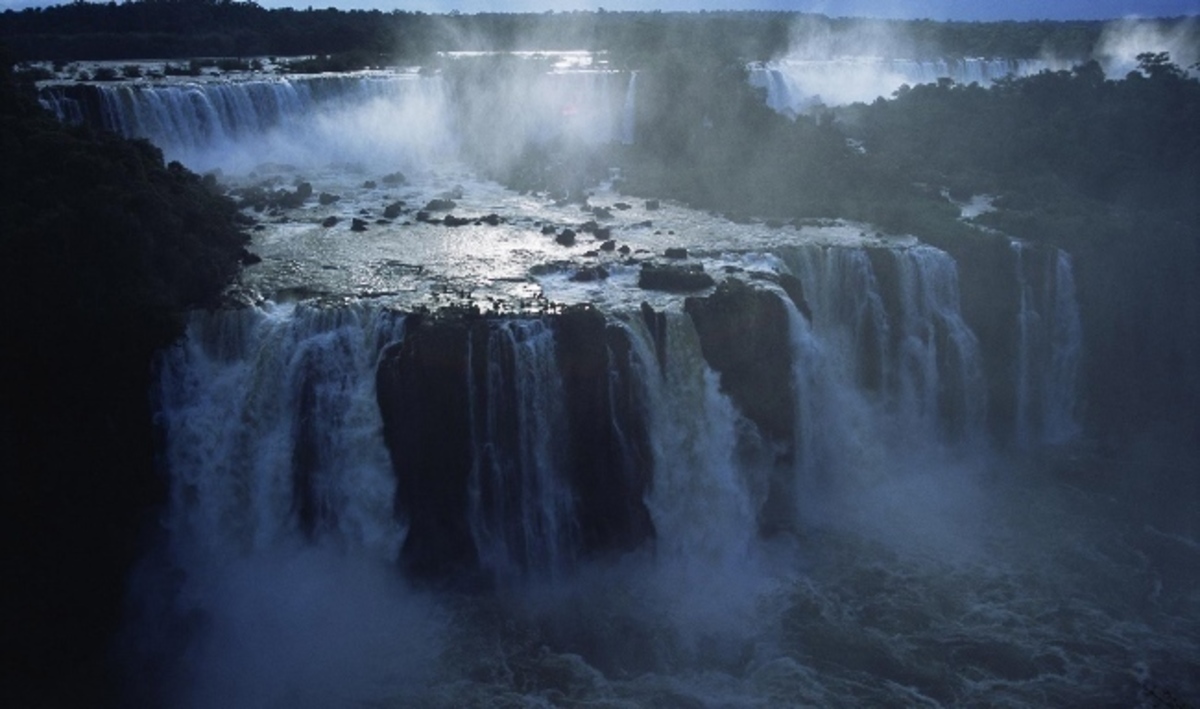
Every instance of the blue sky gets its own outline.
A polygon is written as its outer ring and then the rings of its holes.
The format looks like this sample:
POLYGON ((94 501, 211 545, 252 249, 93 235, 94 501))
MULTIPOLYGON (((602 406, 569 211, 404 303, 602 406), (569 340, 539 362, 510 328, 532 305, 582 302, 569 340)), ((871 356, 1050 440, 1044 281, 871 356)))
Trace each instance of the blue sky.
MULTIPOLYGON (((265 7, 297 6, 308 7, 367 8, 413 10, 428 12, 477 12, 496 11, 529 12, 606 9, 611 10, 644 10, 757 9, 788 10, 823 13, 832 16, 857 16, 887 18, 927 18, 941 20, 1109 19, 1136 15, 1144 17, 1190 15, 1200 14, 1200 0, 753 0, 739 2, 735 0, 590 0, 373 0, 258 0, 265 7)), ((34 0, 0 0, 0 8, 46 5, 56 3, 34 0)))

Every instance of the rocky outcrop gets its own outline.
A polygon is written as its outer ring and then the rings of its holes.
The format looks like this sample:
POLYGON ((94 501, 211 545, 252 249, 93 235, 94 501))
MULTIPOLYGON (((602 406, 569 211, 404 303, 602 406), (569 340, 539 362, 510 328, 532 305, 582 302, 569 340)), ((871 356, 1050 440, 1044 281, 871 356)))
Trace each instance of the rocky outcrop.
POLYGON ((554 323, 559 366, 565 388, 567 415, 571 433, 569 443, 570 476, 579 501, 578 519, 584 551, 591 554, 632 549, 653 535, 653 526, 644 501, 651 483, 653 460, 648 438, 644 406, 631 369, 631 344, 625 331, 607 324, 603 315, 590 306, 567 309, 554 323))
MULTIPOLYGON (((377 396, 384 424, 384 436, 397 478, 396 512, 410 528, 401 552, 402 562, 415 577, 469 582, 488 579, 473 534, 469 487, 476 455, 488 455, 498 460, 518 459, 518 452, 503 450, 519 441, 503 427, 516 416, 501 415, 497 437, 481 449, 474 438, 486 423, 471 420, 472 412, 516 410, 515 392, 506 385, 494 389, 481 385, 498 372, 502 382, 514 382, 514 358, 489 345, 505 321, 468 314, 410 317, 404 341, 385 352, 377 369, 377 396)), ((569 488, 577 534, 569 558, 584 558, 631 549, 653 536, 653 526, 643 501, 649 489, 653 466, 641 390, 635 383, 631 363, 632 347, 625 330, 608 324, 604 316, 591 307, 570 308, 546 321, 553 334, 555 363, 562 382, 561 403, 565 418, 561 465, 554 467, 560 484, 569 488)), ((520 489, 488 489, 491 496, 517 495, 520 489)), ((521 528, 522 519, 505 519, 503 524, 521 528)))
POLYGON ((788 314, 785 304, 776 294, 733 278, 725 280, 709 297, 690 297, 685 302, 685 310, 693 320, 705 359, 720 376, 721 390, 728 394, 744 415, 758 426, 763 435, 790 451, 795 428, 795 412, 788 314))
POLYGON ((411 315, 404 340, 383 353, 377 371, 377 397, 384 425, 384 436, 395 470, 397 482, 395 505, 397 514, 410 527, 401 552, 402 563, 415 575, 426 578, 459 577, 476 569, 478 561, 468 521, 468 484, 471 460, 468 380, 470 341, 479 338, 479 322, 456 319, 432 320, 411 315))
POLYGON ((681 266, 647 263, 642 266, 639 276, 638 285, 642 289, 655 290, 676 293, 685 293, 697 291, 713 286, 715 282, 713 278, 704 271, 702 264, 690 264, 681 266))

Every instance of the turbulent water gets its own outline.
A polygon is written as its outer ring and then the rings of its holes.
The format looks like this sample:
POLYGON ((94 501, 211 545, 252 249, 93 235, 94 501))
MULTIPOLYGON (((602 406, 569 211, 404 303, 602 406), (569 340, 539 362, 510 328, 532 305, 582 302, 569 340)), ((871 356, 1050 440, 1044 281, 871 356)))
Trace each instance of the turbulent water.
MULTIPOLYGON (((548 194, 518 194, 477 176, 458 155, 452 98, 435 77, 369 74, 326 79, 114 85, 97 89, 104 120, 236 185, 312 183, 313 197, 263 214, 252 248, 264 261, 247 269, 237 290, 247 307, 192 314, 184 341, 161 355, 155 396, 170 494, 161 547, 134 578, 129 653, 140 692, 173 706, 1164 706, 1200 695, 1200 548, 1187 521, 1153 516, 1115 481, 1139 472, 1089 458, 1078 450, 1082 335, 1070 255, 1013 242, 1001 333, 1012 354, 993 352, 963 307, 966 273, 951 255, 907 237, 843 222, 790 226, 737 224, 674 204, 627 199, 603 185, 590 196, 618 252, 582 231, 573 246, 548 235, 597 216, 548 194), (751 284, 782 351, 767 392, 784 403, 772 419, 744 400, 728 363, 684 296, 637 288, 639 270, 669 247, 687 247, 686 263, 751 284), (430 575, 412 562, 433 523, 457 534, 462 568, 430 575), (584 302, 600 308, 599 340, 578 334, 563 308, 584 302), (462 227, 415 219, 421 204, 451 196, 462 227), (460 471, 413 484, 412 475, 429 455, 463 461, 460 471), (424 316, 448 305, 487 312, 444 331, 424 316), (581 474, 580 440, 608 454, 600 484, 581 474), (428 415, 394 398, 407 393, 429 403, 428 415), (421 430, 429 440, 397 445, 405 430, 421 430), (601 362, 603 377, 581 374, 586 361, 601 362), (379 219, 397 200, 406 203, 399 217, 379 219), (599 265, 608 278, 572 278, 599 265), (604 524, 628 520, 625 537, 604 524)), ((565 72, 542 97, 555 106, 611 106, 592 118, 573 109, 555 114, 554 130, 586 130, 589 142, 631 141, 636 76, 565 72)), ((45 102, 84 115, 87 101, 51 88, 45 102)), ((711 286, 690 295, 720 303, 711 286)))

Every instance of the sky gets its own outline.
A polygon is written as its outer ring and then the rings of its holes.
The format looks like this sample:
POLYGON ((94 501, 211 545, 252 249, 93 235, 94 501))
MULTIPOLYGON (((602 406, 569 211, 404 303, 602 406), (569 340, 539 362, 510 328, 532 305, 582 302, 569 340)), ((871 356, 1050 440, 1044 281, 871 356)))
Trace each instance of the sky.
MULTIPOLYGON (((1132 16, 1151 17, 1190 15, 1200 15, 1200 0, 748 0, 479 0, 257 0, 264 7, 306 7, 310 5, 318 8, 402 10, 442 13, 457 10, 465 13, 486 12, 532 12, 606 9, 611 10, 734 10, 755 9, 812 12, 835 16, 854 16, 899 19, 919 19, 982 21, 1050 19, 1109 19, 1132 16)), ((0 0, 0 8, 16 8, 56 4, 45 0, 0 0)))

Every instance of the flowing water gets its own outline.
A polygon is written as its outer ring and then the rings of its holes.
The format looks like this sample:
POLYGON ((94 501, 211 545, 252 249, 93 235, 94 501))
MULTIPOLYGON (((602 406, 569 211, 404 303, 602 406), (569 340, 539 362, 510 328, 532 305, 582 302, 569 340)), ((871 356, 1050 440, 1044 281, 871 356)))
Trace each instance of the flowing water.
MULTIPOLYGON (((192 314, 184 340, 161 356, 155 396, 170 494, 160 547, 133 579, 130 657, 136 692, 171 706, 605 706, 1181 706, 1200 695, 1200 545, 1193 519, 1168 516, 1127 482, 1170 460, 1100 461, 1079 447, 1081 331, 1070 255, 1014 244, 1010 366, 996 368, 960 307, 961 267, 949 254, 906 237, 843 222, 790 226, 734 223, 675 204, 650 205, 599 186, 590 197, 621 253, 586 235, 566 247, 547 234, 595 217, 550 194, 515 193, 476 175, 459 156, 453 98, 436 76, 366 74, 328 79, 116 85, 96 88, 109 125, 159 142, 169 158, 222 173, 232 186, 267 183, 290 191, 300 179, 337 198, 263 213, 251 247, 264 261, 247 269, 237 289, 246 307, 192 314), (680 246, 711 275, 748 281, 778 303, 786 367, 773 372, 792 427, 774 432, 743 410, 681 295, 638 289, 639 264, 680 246), (406 567, 420 510, 443 510, 444 499, 404 499, 417 456, 440 448, 467 461, 457 488, 448 469, 425 488, 457 500, 468 573, 431 578, 406 567), (433 429, 420 411, 396 405, 382 371, 426 361, 408 380, 446 395, 429 403, 463 431, 433 429), (445 306, 476 308, 449 349, 455 362, 417 357, 440 342, 411 315, 445 306), (605 334, 574 355, 564 307, 584 302, 601 310, 605 334), (598 545, 604 519, 641 510, 651 531, 626 544, 598 545), (422 204, 449 194, 470 223, 457 227, 415 219, 422 204), (610 478, 588 480, 577 448, 580 441, 605 441, 610 478), (432 436, 416 450, 391 443, 407 425, 432 436), (1011 423, 992 429, 996 394, 1013 402, 1011 423), (600 404, 583 424, 577 416, 584 391, 600 404), (590 356, 608 373, 590 380, 579 371, 590 356), (597 265, 609 275, 589 282, 571 278, 597 265), (784 292, 789 277, 800 280, 803 303, 784 292), (381 221, 383 208, 399 200, 407 211, 381 221)), ((549 101, 606 107, 590 142, 631 141, 635 76, 559 72, 549 101)), ((44 98, 65 117, 86 112, 77 98, 52 87, 44 98)), ((578 130, 580 112, 558 114, 561 130, 578 130)))

